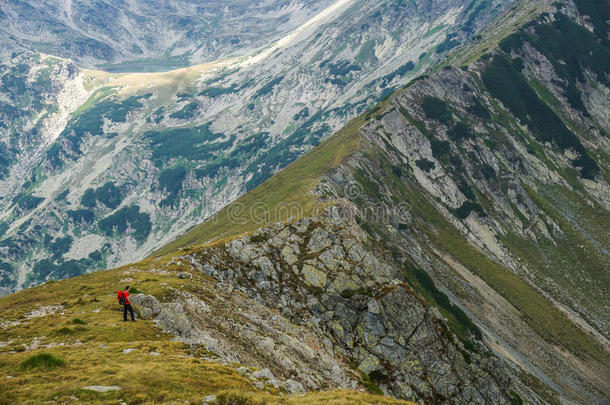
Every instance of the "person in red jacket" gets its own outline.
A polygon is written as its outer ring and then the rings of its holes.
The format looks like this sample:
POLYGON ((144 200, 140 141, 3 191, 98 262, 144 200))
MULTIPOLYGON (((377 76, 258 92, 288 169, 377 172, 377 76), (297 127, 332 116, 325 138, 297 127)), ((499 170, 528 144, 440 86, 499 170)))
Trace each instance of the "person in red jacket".
POLYGON ((124 291, 120 291, 117 293, 117 297, 119 301, 119 303, 123 305, 123 315, 124 321, 127 321, 127 312, 129 311, 131 316, 131 320, 135 322, 134 312, 129 299, 129 294, 130 286, 126 286, 125 290, 124 291))

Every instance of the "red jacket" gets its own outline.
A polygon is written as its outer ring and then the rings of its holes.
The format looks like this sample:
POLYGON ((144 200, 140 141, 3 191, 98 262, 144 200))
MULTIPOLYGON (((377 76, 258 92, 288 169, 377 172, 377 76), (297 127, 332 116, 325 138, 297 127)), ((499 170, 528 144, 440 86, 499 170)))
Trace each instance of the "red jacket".
POLYGON ((120 299, 123 298, 124 300, 124 304, 130 304, 129 297, 129 293, 126 289, 125 291, 118 291, 117 294, 117 298, 120 303, 120 299))

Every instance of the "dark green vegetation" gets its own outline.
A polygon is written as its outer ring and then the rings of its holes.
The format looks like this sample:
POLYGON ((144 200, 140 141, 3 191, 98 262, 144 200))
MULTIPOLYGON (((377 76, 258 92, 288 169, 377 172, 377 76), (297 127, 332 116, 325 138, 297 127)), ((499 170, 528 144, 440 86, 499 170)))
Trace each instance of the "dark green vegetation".
POLYGON ((467 110, 470 113, 482 119, 487 119, 491 118, 491 115, 488 109, 482 104, 480 100, 475 98, 474 101, 473 105, 468 107, 467 110))
POLYGON ((214 142, 223 137, 223 134, 215 133, 210 130, 210 123, 195 127, 174 128, 154 131, 149 131, 144 134, 145 139, 149 140, 153 150, 152 155, 154 162, 157 167, 162 167, 164 163, 174 158, 184 158, 188 160, 199 160, 214 161, 217 153, 226 151, 231 148, 236 137, 233 135, 224 142, 214 142))
POLYGON ((95 190, 91 188, 87 189, 81 198, 81 205, 88 208, 95 208, 98 201, 107 207, 113 209, 117 208, 123 200, 123 192, 112 182, 107 182, 103 185, 95 190))
MULTIPOLYGON (((306 144, 315 145, 319 143, 323 136, 330 132, 330 127, 326 124, 319 125, 318 122, 324 115, 320 110, 312 115, 289 136, 283 139, 264 153, 256 157, 250 164, 247 170, 255 175, 246 183, 246 188, 249 190, 259 185, 270 177, 277 170, 281 169, 297 159, 300 154, 298 148, 306 144)), ((256 142, 266 142, 263 138, 256 142)))
POLYGON ((275 86, 281 82, 284 78, 284 76, 283 75, 273 79, 261 87, 253 96, 253 98, 259 98, 271 92, 275 86))
POLYGON ((529 85, 520 71, 515 66, 515 62, 505 55, 498 53, 493 59, 490 65, 483 73, 483 81, 493 96, 498 98, 512 113, 529 127, 540 142, 550 142, 564 150, 572 149, 580 155, 573 162, 575 166, 581 167, 580 172, 583 178, 593 179, 599 170, 595 161, 591 159, 588 153, 576 135, 572 133, 550 107, 543 102, 529 85))
POLYGON ((68 195, 70 191, 71 190, 67 189, 63 191, 54 198, 54 201, 61 201, 65 200, 65 199, 68 195))
POLYGON ((49 250, 53 255, 52 259, 55 260, 59 259, 62 256, 69 251, 72 245, 73 241, 72 237, 67 236, 62 238, 57 238, 48 244, 49 250))
POLYGON ((447 131, 448 137, 455 141, 460 141, 466 139, 473 138, 474 134, 470 127, 466 124, 460 121, 454 127, 447 131))
POLYGON ((230 94, 238 92, 239 88, 237 84, 233 84, 229 87, 209 87, 200 92, 199 95, 205 96, 210 98, 214 98, 226 94, 230 94))
POLYGON ((448 51, 456 47, 461 43, 453 38, 455 38, 455 34, 449 34, 443 42, 436 47, 435 52, 438 54, 448 51))
POLYGON ((31 356, 25 360, 20 364, 20 369, 24 370, 39 369, 44 370, 48 370, 59 367, 65 366, 65 361, 51 354, 47 353, 38 353, 38 354, 31 356))
POLYGON ((427 159, 423 158, 415 161, 417 167, 426 172, 428 172, 434 169, 435 167, 435 163, 427 159))
POLYGON ((162 190, 170 194, 159 204, 162 206, 173 206, 178 196, 178 194, 182 189, 182 183, 186 176, 187 172, 183 166, 178 166, 173 168, 169 168, 162 172, 159 177, 159 183, 162 190))
MULTIPOLYGON (((0 180, 4 179, 9 173, 9 167, 12 162, 12 160, 9 154, 8 148, 3 144, 0 144, 0 180)), ((0 102, 0 109, 2 108, 2 104, 0 102)))
POLYGON ((98 221, 98 226, 101 231, 108 236, 112 236, 116 233, 120 234, 124 234, 127 232, 128 228, 133 230, 132 236, 139 242, 143 242, 149 236, 152 226, 149 214, 141 212, 138 206, 133 205, 131 206, 122 208, 111 215, 98 221))
POLYGON ((610 43, 607 35, 610 30, 610 3, 605 0, 576 0, 575 3, 580 13, 587 16, 588 19, 593 23, 595 34, 608 49, 610 43))
POLYGON ((71 210, 67 211, 68 217, 76 224, 92 224, 95 219, 95 214, 93 211, 85 209, 79 209, 75 210, 71 210))
POLYGON ((62 279, 74 277, 82 274, 86 272, 89 267, 94 266, 95 262, 92 258, 86 258, 78 260, 64 260, 55 256, 51 258, 41 260, 34 265, 33 272, 29 277, 38 283, 44 282, 48 279, 62 279))
POLYGON ((200 105, 196 102, 191 102, 187 104, 180 110, 170 114, 169 116, 170 118, 186 120, 186 119, 190 119, 194 117, 200 105))
POLYGON ((396 77, 400 77, 404 76, 409 72, 415 69, 415 64, 411 61, 410 61, 405 64, 393 72, 385 76, 381 79, 381 86, 385 86, 392 82, 396 77))
POLYGON ((25 211, 29 211, 34 209, 39 206, 42 201, 44 201, 44 198, 35 196, 28 194, 18 194, 12 201, 20 208, 25 211))
POLYGON ((523 31, 513 34, 502 42, 500 46, 506 52, 513 50, 520 50, 525 40, 549 59, 553 66, 555 71, 567 84, 562 86, 564 90, 564 94, 572 106, 588 117, 588 112, 583 104, 581 93, 577 85, 584 83, 586 79, 585 75, 587 71, 593 72, 601 83, 606 85, 610 84, 610 45, 607 41, 607 29, 606 32, 606 41, 601 35, 601 40, 585 28, 575 23, 564 14, 556 14, 553 24, 538 23, 533 24, 534 30, 533 34, 523 31))
POLYGON ((484 210, 480 204, 470 201, 465 201, 459 208, 454 211, 454 213, 458 218, 463 219, 467 218, 474 210, 480 216, 486 216, 484 210))
POLYGON ((452 120, 452 114, 447 103, 439 98, 430 96, 426 96, 421 102, 421 106, 424 112, 428 118, 435 119, 439 121, 444 124, 448 125, 452 120))
POLYGON ((452 315, 450 323, 452 329, 469 350, 475 350, 471 340, 471 336, 479 340, 483 338, 480 330, 464 312, 462 309, 450 302, 449 297, 437 288, 429 274, 423 270, 418 268, 409 268, 404 271, 405 276, 409 282, 417 291, 421 291, 425 295, 430 295, 438 307, 452 315))

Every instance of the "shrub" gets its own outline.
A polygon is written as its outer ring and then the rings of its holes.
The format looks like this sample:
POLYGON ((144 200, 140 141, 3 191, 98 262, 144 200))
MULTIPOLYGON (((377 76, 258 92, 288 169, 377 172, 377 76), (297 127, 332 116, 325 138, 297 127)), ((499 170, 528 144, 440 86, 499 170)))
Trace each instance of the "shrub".
POLYGON ((68 217, 75 223, 91 223, 95 220, 95 215, 93 211, 85 209, 79 209, 75 210, 69 210, 67 213, 68 217))
POLYGON ((80 319, 81 318, 76 318, 74 319, 73 319, 72 323, 77 324, 83 325, 87 324, 87 322, 80 319))
POLYGON ((448 136, 455 141, 461 141, 459 140, 474 138, 474 134, 468 125, 462 122, 458 122, 454 127, 447 131, 448 136))
POLYGON ((22 209, 27 211, 35 209, 44 199, 44 198, 31 195, 27 195, 19 194, 14 200, 18 207, 22 209))
POLYGON ((96 197, 95 192, 92 188, 88 188, 85 192, 81 197, 80 201, 82 206, 89 208, 94 208, 96 205, 97 198, 96 197))
POLYGON ((446 294, 439 290, 430 276, 427 272, 416 267, 413 271, 418 281, 422 287, 432 295, 437 304, 455 316, 455 317, 461 325, 478 339, 482 339, 481 331, 461 309, 450 301, 446 294))
POLYGON ((60 201, 65 200, 65 199, 69 193, 69 189, 66 189, 55 197, 54 201, 60 201))
POLYGON ((169 115, 170 118, 181 119, 188 119, 193 118, 199 106, 200 105, 196 102, 191 102, 186 105, 180 110, 173 113, 169 115))
POLYGON ((254 94, 253 98, 258 98, 263 96, 271 92, 275 86, 281 82, 284 78, 284 76, 280 76, 272 80, 263 86, 254 94))
POLYGON ((41 353, 31 356, 20 364, 20 370, 27 370, 38 369, 47 370, 52 369, 57 367, 61 367, 65 365, 65 361, 51 354, 47 353, 41 353))
POLYGON ((129 225, 134 231, 133 237, 139 242, 144 242, 150 233, 152 226, 150 219, 150 215, 147 213, 141 213, 138 206, 133 205, 131 206, 122 208, 113 214, 99 221, 98 226, 100 230, 108 236, 112 236, 116 231, 120 234, 125 234, 129 225))
POLYGON ((466 219, 470 214, 473 211, 477 212, 480 216, 486 216, 484 210, 480 204, 470 201, 465 201, 458 209, 454 210, 454 214, 461 219, 466 219))
POLYGON ((210 160, 214 159, 214 153, 220 151, 230 149, 237 137, 233 134, 226 142, 214 142, 223 137, 223 134, 215 133, 210 130, 210 122, 200 126, 188 128, 175 128, 156 131, 149 131, 144 134, 144 138, 148 139, 153 150, 152 156, 157 166, 161 168, 162 162, 170 159, 182 157, 189 160, 210 160))
POLYGON ((182 183, 186 176, 187 172, 185 168, 181 166, 176 167, 167 169, 160 174, 159 179, 159 183, 161 187, 164 191, 169 193, 169 196, 164 200, 161 203, 162 206, 173 206, 177 198, 178 194, 182 189, 182 183))
POLYGON ((472 114, 480 118, 485 119, 489 119, 491 116, 489 110, 485 107, 481 101, 475 98, 474 100, 474 104, 471 106, 467 107, 467 111, 472 114))
POLYGON ((481 169, 481 172, 486 179, 494 179, 496 178, 496 174, 494 168, 489 165, 485 164, 481 169))
POLYGON ((443 42, 436 47, 435 51, 438 55, 439 54, 452 49, 456 47, 460 44, 457 40, 453 39, 448 36, 443 42))
POLYGON ((452 118, 452 114, 446 102, 436 97, 426 96, 423 100, 421 105, 424 112, 427 117, 432 119, 436 119, 445 124, 451 123, 452 118))
POLYGON ((434 169, 435 167, 435 163, 425 158, 417 160, 416 159, 415 165, 423 171, 428 172, 434 169))

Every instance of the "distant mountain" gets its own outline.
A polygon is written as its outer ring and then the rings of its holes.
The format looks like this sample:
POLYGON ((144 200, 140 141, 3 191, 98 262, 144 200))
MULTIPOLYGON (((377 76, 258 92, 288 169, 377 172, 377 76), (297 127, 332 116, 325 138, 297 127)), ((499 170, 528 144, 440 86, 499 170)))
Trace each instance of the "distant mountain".
POLYGON ((415 2, 341 0, 333 4, 259 52, 168 72, 119 74, 85 69, 69 60, 34 52, 37 48, 13 54, 11 61, 2 65, 2 169, 0 176, 0 256, 3 260, 2 287, 7 292, 35 284, 140 259, 208 217, 295 160, 349 120, 429 68, 457 45, 468 41, 495 16, 510 6, 510 2, 425 1, 415 2))
POLYGON ((99 65, 107 69, 135 71, 163 71, 214 60, 234 54, 244 54, 265 46, 304 23, 331 4, 332 0, 313 1, 309 0, 249 1, 139 0, 117 1, 102 0, 93 2, 78 0, 61 2, 45 0, 40 1, 9 0, 0 5, 0 18, 3 22, 0 33, 4 47, 33 50, 74 60, 82 66, 91 67, 99 65))

